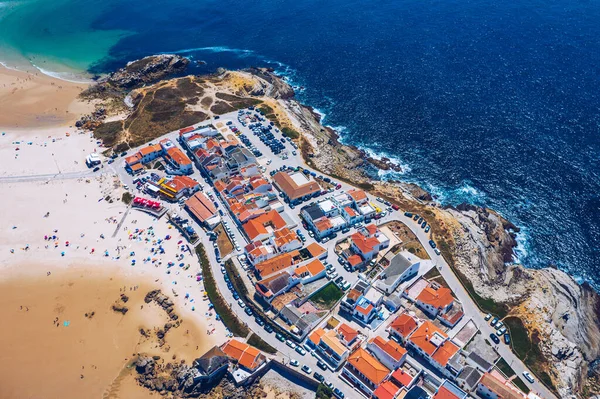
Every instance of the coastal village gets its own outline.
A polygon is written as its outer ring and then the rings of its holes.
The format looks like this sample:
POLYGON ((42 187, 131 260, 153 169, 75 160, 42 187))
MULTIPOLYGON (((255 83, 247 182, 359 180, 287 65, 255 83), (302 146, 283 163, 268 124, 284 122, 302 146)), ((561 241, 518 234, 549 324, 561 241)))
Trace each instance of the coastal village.
POLYGON ((197 358, 189 384, 210 384, 226 375, 241 386, 253 383, 272 368, 277 368, 315 390, 322 384, 337 398, 534 398, 543 397, 528 385, 535 381, 528 372, 517 375, 502 354, 509 352, 510 336, 502 322, 490 315, 472 313, 473 306, 464 307, 469 298, 454 291, 439 270, 445 267, 435 242, 428 237, 429 228, 426 218, 402 211, 398 206, 307 167, 298 154, 296 142, 283 134, 259 109, 252 107, 222 115, 214 120, 172 132, 151 143, 89 164, 91 169, 101 163, 112 166, 131 196, 131 209, 165 219, 181 233, 190 248, 203 245, 206 264, 196 276, 199 286, 211 274, 210 280, 228 310, 221 316, 229 339, 197 358), (244 337, 231 317, 256 334, 260 339, 244 337))
MULTIPOLYGON (((52 261, 127 265, 126 274, 139 274, 159 285, 145 296, 140 309, 157 306, 165 323, 152 333, 140 328, 144 340, 154 333, 158 345, 136 345, 136 355, 126 354, 127 370, 134 370, 138 385, 167 397, 195 397, 209 393, 224 384, 237 392, 251 392, 262 381, 274 380, 282 390, 267 397, 315 397, 395 399, 456 398, 550 399, 556 395, 514 354, 512 333, 499 315, 483 312, 447 262, 433 233, 430 215, 412 213, 388 198, 380 197, 341 178, 320 172, 303 153, 301 140, 270 118, 268 108, 245 106, 168 133, 133 148, 117 151, 88 133, 74 128, 60 137, 48 135, 37 142, 15 139, 0 150, 12 152, 10 168, 0 178, 9 190, 24 182, 63 189, 44 198, 35 211, 43 214, 37 227, 24 225, 22 216, 29 208, 7 216, 11 236, 5 243, 13 259, 25 262, 38 255, 52 261), (170 353, 169 334, 185 335, 187 358, 176 349, 170 353), (206 328, 204 340, 189 334, 188 320, 194 320, 206 328), (41 174, 33 165, 54 162, 59 172, 54 175, 41 174)), ((137 312, 127 298, 138 290, 137 286, 126 288, 111 308, 111 313, 137 312)), ((56 319, 56 329, 68 329, 72 321, 56 319)), ((21 193, 14 201, 22 207, 27 193, 21 193)), ((49 269, 47 279, 56 275, 49 269)))

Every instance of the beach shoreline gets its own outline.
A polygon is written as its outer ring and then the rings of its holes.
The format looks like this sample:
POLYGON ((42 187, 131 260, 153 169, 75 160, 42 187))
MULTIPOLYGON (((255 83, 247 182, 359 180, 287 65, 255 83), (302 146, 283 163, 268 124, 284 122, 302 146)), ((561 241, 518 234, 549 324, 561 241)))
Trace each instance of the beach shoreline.
POLYGON ((9 68, 0 64, 0 107, 2 111, 0 115, 0 129, 4 130, 11 129, 31 129, 73 125, 81 115, 91 112, 94 108, 93 102, 82 100, 78 98, 80 92, 90 84, 83 82, 72 82, 49 76, 39 71, 25 71, 9 68))
POLYGON ((113 170, 105 169, 104 173, 92 175, 84 162, 86 154, 105 150, 90 135, 66 126, 8 129, 0 138, 0 156, 3 160, 3 169, 0 175, 0 187, 12 194, 2 202, 7 210, 0 233, 0 317, 8 328, 2 331, 0 339, 11 344, 0 355, 0 398, 40 397, 51 398, 99 397, 105 394, 115 398, 148 398, 152 393, 139 386, 126 367, 137 353, 155 354, 168 361, 185 359, 188 364, 213 346, 223 344, 227 338, 225 328, 203 298, 203 283, 196 278, 201 269, 193 248, 181 245, 187 244, 182 236, 163 219, 158 220, 145 213, 130 209, 121 199, 124 190, 113 170), (154 304, 144 302, 145 293, 158 288, 172 300, 181 325, 168 331, 161 347, 156 333, 170 320, 166 312, 154 304), (124 316, 110 308, 115 304, 130 309, 124 316), (171 268, 168 263, 177 259, 189 266, 171 268), (38 383, 30 384, 31 374, 36 374, 38 383), (122 293, 130 297, 126 303, 119 298, 122 293), (142 336, 140 328, 149 331, 149 337, 142 336), (160 246, 165 252, 160 254, 156 249, 160 246))

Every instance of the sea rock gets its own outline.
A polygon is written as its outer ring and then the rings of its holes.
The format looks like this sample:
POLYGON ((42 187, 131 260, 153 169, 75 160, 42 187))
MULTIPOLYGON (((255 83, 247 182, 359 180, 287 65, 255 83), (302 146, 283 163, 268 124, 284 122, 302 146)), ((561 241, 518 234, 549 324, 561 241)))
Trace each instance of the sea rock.
POLYGON ((109 75, 104 81, 114 87, 126 90, 129 90, 146 84, 150 84, 182 71, 187 67, 190 61, 186 58, 178 55, 167 54, 161 55, 154 55, 130 62, 123 68, 109 75))

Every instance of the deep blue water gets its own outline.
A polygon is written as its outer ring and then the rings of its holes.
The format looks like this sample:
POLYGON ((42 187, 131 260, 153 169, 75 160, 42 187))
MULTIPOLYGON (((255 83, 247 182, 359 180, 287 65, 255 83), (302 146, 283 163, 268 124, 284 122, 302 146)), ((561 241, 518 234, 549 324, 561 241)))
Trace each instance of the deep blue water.
MULTIPOLYGON (((243 2, 229 1, 121 1, 105 0, 101 11, 90 24, 93 30, 130 32, 111 48, 107 57, 93 65, 92 71, 108 72, 134 58, 161 52, 178 52, 208 63, 194 71, 211 71, 219 67, 273 66, 290 78, 294 84, 304 87, 299 98, 326 114, 325 123, 340 129, 344 142, 360 145, 397 159, 408 168, 402 179, 422 184, 446 203, 471 202, 496 209, 523 229, 518 257, 527 267, 542 267, 553 263, 577 277, 600 285, 600 198, 600 131, 600 6, 597 2, 565 0, 447 1, 420 0, 390 1, 294 1, 286 0, 243 2)), ((101 0, 69 0, 67 8, 90 7, 101 0)))

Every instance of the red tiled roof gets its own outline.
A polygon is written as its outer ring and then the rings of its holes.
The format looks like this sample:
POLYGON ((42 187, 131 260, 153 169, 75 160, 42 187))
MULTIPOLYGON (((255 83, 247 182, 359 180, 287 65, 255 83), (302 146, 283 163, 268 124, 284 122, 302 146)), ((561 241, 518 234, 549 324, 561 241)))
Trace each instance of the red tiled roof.
POLYGON ((253 370, 261 364, 264 360, 264 358, 259 350, 247 344, 241 342, 235 339, 231 339, 222 346, 221 348, 225 354, 232 358, 237 360, 239 364, 250 370, 253 370))
POLYGON ((320 191, 321 189, 318 183, 312 179, 307 183, 299 186, 296 183, 288 173, 282 171, 277 173, 273 176, 273 180, 282 191, 292 200, 294 200, 320 191))
POLYGON ((392 381, 388 380, 383 383, 373 392, 373 396, 378 399, 394 399, 400 390, 401 388, 396 385, 392 381))
POLYGON ((374 237, 365 237, 361 232, 357 232, 351 235, 351 239, 360 252, 364 254, 372 252, 379 243, 378 239, 374 237))
POLYGON ((431 287, 427 287, 423 289, 416 299, 435 308, 444 308, 449 305, 454 301, 451 290, 445 287, 441 287, 436 290, 431 287))
POLYGON ((358 335, 358 331, 354 329, 347 324, 343 323, 339 325, 337 330, 339 335, 347 342, 349 343, 353 341, 358 335))
POLYGON ((216 214, 216 209, 213 203, 201 192, 197 192, 185 202, 187 209, 197 218, 202 222, 208 219, 216 214))
POLYGON ((174 148, 170 148, 167 152, 169 156, 176 164, 180 166, 191 165, 191 160, 179 149, 175 147, 174 148))
POLYGON ((243 227, 249 238, 253 240, 260 235, 265 234, 269 234, 265 226, 271 226, 274 230, 278 230, 283 228, 287 225, 285 221, 277 211, 272 210, 264 214, 245 223, 243 227))
POLYGON ((432 323, 429 321, 425 321, 421 326, 417 328, 409 338, 412 343, 418 347, 419 347, 426 353, 431 356, 437 348, 437 346, 431 343, 430 339, 435 333, 439 333, 443 338, 447 338, 447 335, 444 333, 432 323))
POLYGON ((445 367, 450 359, 459 351, 459 347, 450 341, 446 340, 442 345, 441 344, 435 352, 432 357, 435 361, 443 367, 445 367))
POLYGON ((325 267, 319 259, 315 259, 310 262, 304 265, 297 268, 294 273, 296 276, 300 276, 305 273, 308 272, 311 277, 313 277, 324 271, 325 267))
POLYGON ((372 339, 372 343, 378 346, 381 350, 387 354, 396 361, 398 361, 407 353, 406 349, 401 346, 396 342, 392 340, 386 340, 380 336, 376 336, 376 337, 372 339))
POLYGON ((391 330, 392 329, 404 338, 408 337, 417 327, 417 323, 415 319, 411 316, 405 313, 401 313, 390 325, 391 330))
POLYGON ((409 386, 413 379, 413 378, 414 377, 407 373, 402 369, 398 369, 392 373, 391 378, 393 379, 399 383, 403 386, 409 386))
POLYGON ((347 362, 364 376, 368 380, 376 386, 378 386, 387 376, 391 372, 387 368, 371 355, 363 349, 359 347, 355 352, 350 355, 347 362))
POLYGON ((322 247, 318 244, 314 242, 309 245, 306 248, 312 257, 319 257, 319 256, 327 251, 326 249, 322 247))
POLYGON ((355 200, 353 201, 359 202, 368 198, 366 194, 363 190, 353 189, 346 192, 355 200))
POLYGON ((442 385, 433 397, 433 399, 456 399, 460 398, 445 387, 443 386, 442 385))
POLYGON ((299 251, 292 251, 292 252, 281 254, 274 257, 263 262, 256 264, 255 268, 260 275, 264 277, 282 270, 293 265, 294 261, 294 257, 299 255, 299 251))
POLYGON ((360 255, 356 254, 354 254, 347 258, 348 263, 353 267, 358 265, 362 263, 363 261, 362 257, 360 255))

